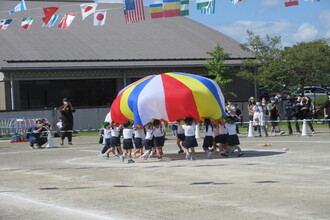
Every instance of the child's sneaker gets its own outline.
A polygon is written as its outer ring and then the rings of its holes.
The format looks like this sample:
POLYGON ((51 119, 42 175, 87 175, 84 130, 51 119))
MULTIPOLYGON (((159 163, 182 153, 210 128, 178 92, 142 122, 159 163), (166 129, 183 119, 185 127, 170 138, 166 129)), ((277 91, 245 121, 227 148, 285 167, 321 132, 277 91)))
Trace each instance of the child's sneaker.
POLYGON ((183 150, 179 150, 178 153, 180 154, 185 152, 183 150))
POLYGON ((239 152, 238 157, 240 157, 244 155, 242 152, 239 152))
POLYGON ((131 158, 128 159, 128 164, 133 163, 135 163, 135 161, 131 158))
POLYGON ((120 157, 123 163, 125 160, 125 155, 124 155, 120 156, 120 157))
POLYGON ((103 158, 108 159, 109 159, 109 155, 105 154, 104 153, 103 158))
POLYGON ((191 156, 190 160, 193 160, 191 161, 195 160, 195 157, 194 156, 191 156))
POLYGON ((226 153, 222 153, 219 155, 226 157, 228 157, 228 153, 224 152, 226 153))
POLYGON ((186 153, 185 159, 188 160, 190 159, 191 155, 188 153, 186 153))
POLYGON ((114 158, 119 158, 119 155, 116 154, 115 156, 114 154, 114 158))

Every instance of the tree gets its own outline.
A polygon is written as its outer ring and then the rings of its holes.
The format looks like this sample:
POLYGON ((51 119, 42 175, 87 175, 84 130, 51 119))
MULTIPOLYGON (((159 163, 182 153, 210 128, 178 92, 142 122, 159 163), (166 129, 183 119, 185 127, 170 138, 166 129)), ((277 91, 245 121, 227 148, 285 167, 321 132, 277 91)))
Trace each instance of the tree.
POLYGON ((302 42, 291 47, 281 48, 281 37, 271 37, 267 35, 265 40, 262 40, 259 35, 254 35, 252 31, 247 31, 248 36, 246 44, 241 45, 244 50, 247 50, 252 52, 256 60, 251 59, 243 61, 243 65, 238 75, 243 78, 257 83, 266 87, 271 88, 275 91, 293 92, 298 90, 302 90, 304 86, 309 85, 326 84, 330 84, 330 48, 327 40, 323 39, 310 42, 302 42))
MULTIPOLYGON (((203 65, 208 69, 208 75, 213 76, 214 76, 214 81, 218 83, 224 94, 226 94, 225 90, 226 84, 230 83, 233 80, 230 78, 230 74, 228 71, 228 67, 224 67, 224 61, 228 59, 230 56, 230 54, 225 52, 223 48, 218 45, 213 49, 215 50, 211 51, 210 51, 206 53, 212 57, 210 58, 205 59, 209 62, 203 65)), ((227 92, 227 94, 229 94, 236 95, 231 92, 227 92)))
POLYGON ((254 59, 243 60, 243 65, 238 75, 240 77, 266 87, 271 88, 278 91, 281 90, 283 85, 286 80, 283 76, 281 70, 281 64, 280 60, 282 47, 281 44, 281 37, 271 37, 267 35, 265 40, 262 39, 260 35, 256 35, 251 31, 247 31, 248 36, 246 44, 241 44, 242 49, 251 52, 253 55, 254 59))
POLYGON ((302 90, 304 86, 311 85, 330 85, 330 47, 328 43, 325 39, 318 40, 309 42, 302 42, 291 47, 285 48, 282 53, 283 69, 285 73, 288 77, 288 83, 293 90, 302 90))

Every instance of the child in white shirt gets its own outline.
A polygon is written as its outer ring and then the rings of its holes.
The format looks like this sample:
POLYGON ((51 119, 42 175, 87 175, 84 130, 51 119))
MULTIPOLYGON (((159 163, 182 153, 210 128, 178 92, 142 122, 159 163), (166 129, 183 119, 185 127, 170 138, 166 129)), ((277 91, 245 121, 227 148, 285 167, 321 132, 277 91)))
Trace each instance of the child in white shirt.
POLYGON ((123 163, 128 156, 128 164, 136 162, 132 159, 132 156, 133 142, 132 140, 134 131, 132 127, 133 125, 134 124, 130 121, 126 121, 123 125, 124 129, 123 130, 123 139, 124 137, 123 144, 123 148, 125 151, 123 155, 121 157, 123 163))
POLYGON ((185 125, 182 126, 183 130, 184 128, 185 135, 184 148, 185 146, 186 155, 185 159, 188 159, 195 160, 195 150, 194 148, 198 146, 197 140, 196 140, 195 136, 196 124, 194 124, 194 120, 192 117, 188 117, 186 118, 185 119, 185 125), (189 150, 190 148, 190 152, 189 154, 189 150))

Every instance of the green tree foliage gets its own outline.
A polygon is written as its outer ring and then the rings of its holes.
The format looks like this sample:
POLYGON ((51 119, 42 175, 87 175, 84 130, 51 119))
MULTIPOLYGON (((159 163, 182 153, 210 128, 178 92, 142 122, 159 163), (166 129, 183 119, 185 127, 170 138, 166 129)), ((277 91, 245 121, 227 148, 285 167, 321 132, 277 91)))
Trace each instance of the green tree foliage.
POLYGON ((323 39, 310 42, 303 42, 291 47, 281 48, 281 37, 271 37, 267 35, 265 41, 259 36, 250 31, 247 31, 248 36, 247 43, 241 45, 243 49, 252 52, 255 58, 255 59, 244 60, 241 70, 238 75, 243 78, 257 83, 266 87, 271 88, 275 91, 293 92, 303 88, 305 85, 329 84, 330 62, 330 48, 327 40, 323 39))
MULTIPOLYGON (((225 91, 226 84, 230 83, 233 80, 230 78, 230 74, 228 71, 228 67, 224 67, 224 61, 228 59, 230 56, 230 54, 225 52, 224 51, 218 44, 214 49, 213 51, 210 51, 206 53, 211 56, 211 58, 207 58, 207 63, 203 65, 208 69, 208 73, 210 76, 214 76, 214 81, 216 81, 224 93, 225 94, 224 89, 225 91)), ((229 92, 227 93, 234 95, 233 93, 229 92)))

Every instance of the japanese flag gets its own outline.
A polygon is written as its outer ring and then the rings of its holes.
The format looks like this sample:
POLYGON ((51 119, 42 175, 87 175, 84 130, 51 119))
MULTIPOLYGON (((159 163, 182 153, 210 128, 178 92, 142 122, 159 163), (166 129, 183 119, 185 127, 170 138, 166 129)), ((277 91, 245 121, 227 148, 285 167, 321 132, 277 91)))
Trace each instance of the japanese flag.
POLYGON ((88 16, 91 14, 95 13, 95 12, 97 5, 96 3, 91 3, 87 4, 83 4, 79 7, 81 7, 82 17, 83 20, 88 16))
POLYGON ((101 26, 105 24, 106 14, 106 10, 99 10, 95 12, 94 15, 94 26, 101 26))

